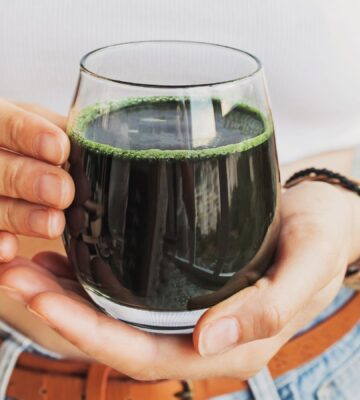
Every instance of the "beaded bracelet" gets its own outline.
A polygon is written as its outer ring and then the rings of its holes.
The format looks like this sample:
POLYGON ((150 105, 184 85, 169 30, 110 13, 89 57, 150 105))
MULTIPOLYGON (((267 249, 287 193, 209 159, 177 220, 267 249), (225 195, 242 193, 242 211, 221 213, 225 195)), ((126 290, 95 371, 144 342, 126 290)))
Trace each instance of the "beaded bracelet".
POLYGON ((301 182, 308 180, 317 181, 321 181, 341 186, 347 189, 356 193, 360 196, 360 182, 353 179, 350 179, 345 176, 335 172, 329 170, 324 168, 323 169, 315 168, 311 167, 297 172, 290 177, 286 182, 284 186, 285 188, 289 188, 296 185, 301 182))

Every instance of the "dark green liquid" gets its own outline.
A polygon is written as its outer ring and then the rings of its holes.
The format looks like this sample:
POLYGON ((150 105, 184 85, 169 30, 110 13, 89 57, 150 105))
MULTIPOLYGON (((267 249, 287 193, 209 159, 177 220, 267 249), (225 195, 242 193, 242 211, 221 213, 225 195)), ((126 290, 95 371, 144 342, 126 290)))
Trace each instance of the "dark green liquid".
POLYGON ((73 131, 70 172, 76 183, 76 199, 67 212, 67 226, 65 236, 67 251, 80 279, 89 289, 118 303, 133 307, 155 310, 189 310, 209 307, 254 282, 263 275, 271 261, 278 231, 278 208, 279 182, 274 135, 268 131, 260 114, 246 107, 238 106, 224 114, 219 100, 212 100, 210 106, 213 117, 207 136, 195 131, 196 105, 176 99, 164 99, 155 101, 144 101, 112 110, 109 114, 89 113, 86 124, 80 124, 82 132, 73 131))

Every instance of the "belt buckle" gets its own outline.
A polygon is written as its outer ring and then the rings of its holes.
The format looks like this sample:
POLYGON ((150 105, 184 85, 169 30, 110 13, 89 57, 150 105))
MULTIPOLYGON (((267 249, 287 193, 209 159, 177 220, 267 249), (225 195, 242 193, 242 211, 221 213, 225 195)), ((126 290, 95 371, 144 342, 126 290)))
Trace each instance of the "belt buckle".
POLYGON ((182 384, 183 388, 183 390, 174 394, 175 397, 182 400, 193 400, 193 396, 194 394, 193 389, 193 385, 191 381, 189 380, 181 380, 180 383, 182 384))

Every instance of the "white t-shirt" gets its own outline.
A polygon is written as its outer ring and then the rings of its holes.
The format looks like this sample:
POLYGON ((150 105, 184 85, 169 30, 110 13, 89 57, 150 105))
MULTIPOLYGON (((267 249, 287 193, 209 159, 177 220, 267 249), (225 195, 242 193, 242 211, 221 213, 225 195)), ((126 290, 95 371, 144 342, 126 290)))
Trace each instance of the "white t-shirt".
POLYGON ((67 113, 72 97, 76 82, 80 57, 90 50, 108 44, 135 40, 164 39, 193 40, 220 43, 243 49, 255 54, 263 61, 268 82, 275 123, 280 160, 285 162, 318 152, 360 144, 360 0, 132 0, 54 0, 50 1, 0 0, 0 97, 44 104, 58 112, 67 113))

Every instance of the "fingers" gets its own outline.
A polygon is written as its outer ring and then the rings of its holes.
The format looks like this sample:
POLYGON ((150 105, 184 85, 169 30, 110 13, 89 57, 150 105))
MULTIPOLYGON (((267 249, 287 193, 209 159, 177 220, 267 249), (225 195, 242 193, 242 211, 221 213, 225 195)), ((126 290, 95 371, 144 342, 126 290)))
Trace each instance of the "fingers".
POLYGON ((0 197, 0 229, 12 233, 27 235, 35 237, 55 238, 62 234, 65 224, 65 219, 63 213, 58 210, 35 205, 21 200, 16 200, 3 197, 0 197))
POLYGON ((69 140, 66 134, 57 126, 46 119, 40 116, 22 109, 6 101, 0 100, 0 146, 10 150, 58 165, 64 163, 68 157, 70 148, 69 140))
POLYGON ((187 336, 176 336, 154 335, 143 332, 108 317, 83 303, 59 293, 43 293, 34 297, 29 304, 30 309, 52 327, 68 341, 74 345, 91 358, 109 366, 137 380, 176 379, 200 379, 221 376, 232 376, 241 379, 246 379, 268 362, 282 344, 288 339, 288 335, 279 335, 273 339, 267 339, 257 343, 250 343, 225 354, 213 357, 209 360, 200 356, 195 352, 191 342, 191 338, 187 336), (259 353, 259 358, 253 355, 259 353))
POLYGON ((70 205, 74 195, 74 184, 69 174, 60 168, 54 166, 50 166, 42 162, 4 151, 0 151, 0 187, 0 195, 15 198, 26 200, 30 202, 49 206, 61 209, 65 208, 70 205))
MULTIPOLYGON (((112 319, 97 311, 78 295, 77 287, 67 280, 58 278, 46 269, 26 259, 18 258, 0 268, 0 285, 9 288, 22 298, 23 302, 28 303, 32 310, 65 338, 91 357, 112 366, 118 370, 140 379, 158 379, 173 376, 186 375, 189 369, 188 364, 194 358, 193 366, 197 368, 197 374, 210 373, 209 367, 206 371, 199 365, 205 364, 203 359, 196 354, 189 337, 173 338, 169 340, 165 337, 158 338, 154 335, 148 334, 112 319), (171 360, 174 356, 178 358, 179 366, 175 365, 171 360)), ((36 257, 45 259, 44 255, 36 257)), ((213 365, 213 374, 216 369, 213 365)))
POLYGON ((57 291, 63 293, 64 291, 56 277, 48 271, 40 267, 40 266, 25 258, 17 257, 10 262, 0 265, 0 286, 6 289, 9 296, 20 302, 25 303, 37 294, 46 291, 57 291))
POLYGON ((50 121, 64 131, 66 130, 67 118, 64 116, 55 112, 44 107, 29 103, 18 102, 14 102, 12 103, 24 110, 25 110, 38 115, 50 121))
POLYGON ((55 267, 45 268, 38 264, 25 258, 18 257, 11 261, 0 266, 0 286, 6 288, 12 292, 11 294, 16 293, 16 299, 24 303, 30 300, 39 293, 50 291, 50 292, 65 293, 70 296, 89 304, 89 299, 80 285, 76 280, 65 277, 60 269, 57 271, 55 267))
POLYGON ((295 223, 283 228, 279 244, 278 255, 274 265, 268 276, 261 279, 253 286, 241 291, 235 295, 210 309, 199 321, 193 336, 195 346, 201 355, 206 356, 218 354, 242 343, 274 336, 281 331, 294 316, 310 301, 314 294, 327 284, 334 276, 334 268, 329 267, 334 263, 347 263, 338 259, 336 252, 330 250, 325 236, 313 226, 303 226, 295 223))
POLYGON ((29 302, 29 308, 59 333, 67 340, 89 356, 129 376, 139 380, 168 379, 181 376, 194 378, 215 375, 220 372, 218 363, 210 364, 194 352, 190 337, 171 337, 149 334, 108 317, 83 303, 57 292, 53 293, 45 292, 36 296, 29 302), (172 362, 176 358, 176 363, 172 362))
POLYGON ((101 360, 107 364, 112 366, 119 370, 124 370, 130 373, 130 375, 136 375, 139 371, 152 363, 155 357, 156 349, 156 342, 153 337, 119 322, 113 320, 85 305, 58 293, 43 293, 32 299, 29 305, 34 312, 43 318, 65 338, 85 353, 98 360, 101 360))
POLYGON ((21 260, 0 274, 0 285, 9 287, 21 294, 23 300, 29 303, 33 312, 58 332, 66 339, 76 345, 77 349, 84 348, 90 356, 108 364, 130 375, 149 376, 153 373, 152 365, 155 359, 149 345, 152 349, 154 336, 147 334, 108 318, 104 315, 97 312, 75 293, 64 295, 63 287, 59 285, 57 281, 52 279, 47 275, 43 275, 36 269, 32 263, 21 260), (81 334, 85 336, 82 342, 81 334))
POLYGON ((109 318, 95 310, 82 299, 73 293, 65 295, 63 285, 49 274, 41 275, 41 268, 24 259, 18 259, 11 263, 12 267, 5 268, 6 274, 0 273, 0 285, 10 285, 23 295, 34 313, 79 349, 84 349, 90 359, 95 359, 114 368, 119 371, 138 380, 171 379, 199 379, 220 376, 232 376, 243 380, 254 374, 261 366, 265 364, 290 335, 248 344, 225 354, 208 359, 200 357, 194 350, 189 336, 169 336, 148 334, 109 318), (33 281, 35 285, 28 284, 33 281))
POLYGON ((42 273, 28 265, 19 265, 7 269, 0 274, 0 285, 13 289, 16 293, 21 295, 22 300, 26 302, 30 301, 37 293, 48 291, 65 293, 60 284, 54 279, 52 277, 42 273))
POLYGON ((145 333, 113 319, 97 311, 73 289, 73 281, 69 282, 65 279, 59 279, 46 269, 26 259, 19 258, 6 265, 0 266, 0 286, 7 286, 16 291, 29 306, 32 311, 66 339, 91 358, 105 364, 138 380, 145 380, 182 378, 201 379, 206 377, 231 376, 245 379, 252 375, 268 361, 277 350, 294 332, 290 332, 285 335, 278 335, 274 338, 251 343, 239 347, 230 352, 209 359, 201 357, 195 352, 189 336, 176 336, 156 335, 145 333))
POLYGON ((135 379, 140 380, 168 379, 181 376, 193 378, 216 375, 220 369, 218 363, 210 364, 194 352, 190 338, 185 336, 179 337, 149 334, 108 317, 85 304, 74 299, 59 293, 43 293, 34 297, 29 304, 30 309, 63 336, 67 340, 89 356, 135 379))
POLYGON ((11 260, 16 256, 18 249, 18 240, 16 236, 8 232, 4 232, 0 231, 0 262, 7 262, 11 260))
POLYGON ((0 244, 0 259, 7 260, 16 255, 16 239, 10 234, 21 234, 29 236, 48 238, 54 238, 60 235, 64 227, 64 218, 61 212, 53 209, 63 209, 70 205, 74 195, 74 184, 68 173, 56 166, 65 162, 69 155, 70 144, 66 133, 55 124, 61 124, 60 118, 54 113, 27 105, 22 108, 0 99, 0 231, 8 231, 8 234, 2 234, 2 238, 7 238, 0 244), (35 203, 50 208, 35 206, 35 203), (39 111, 43 116, 34 114, 39 111), (51 118, 55 123, 50 122, 47 118, 51 118), (33 111, 28 111, 23 108, 33 111))

